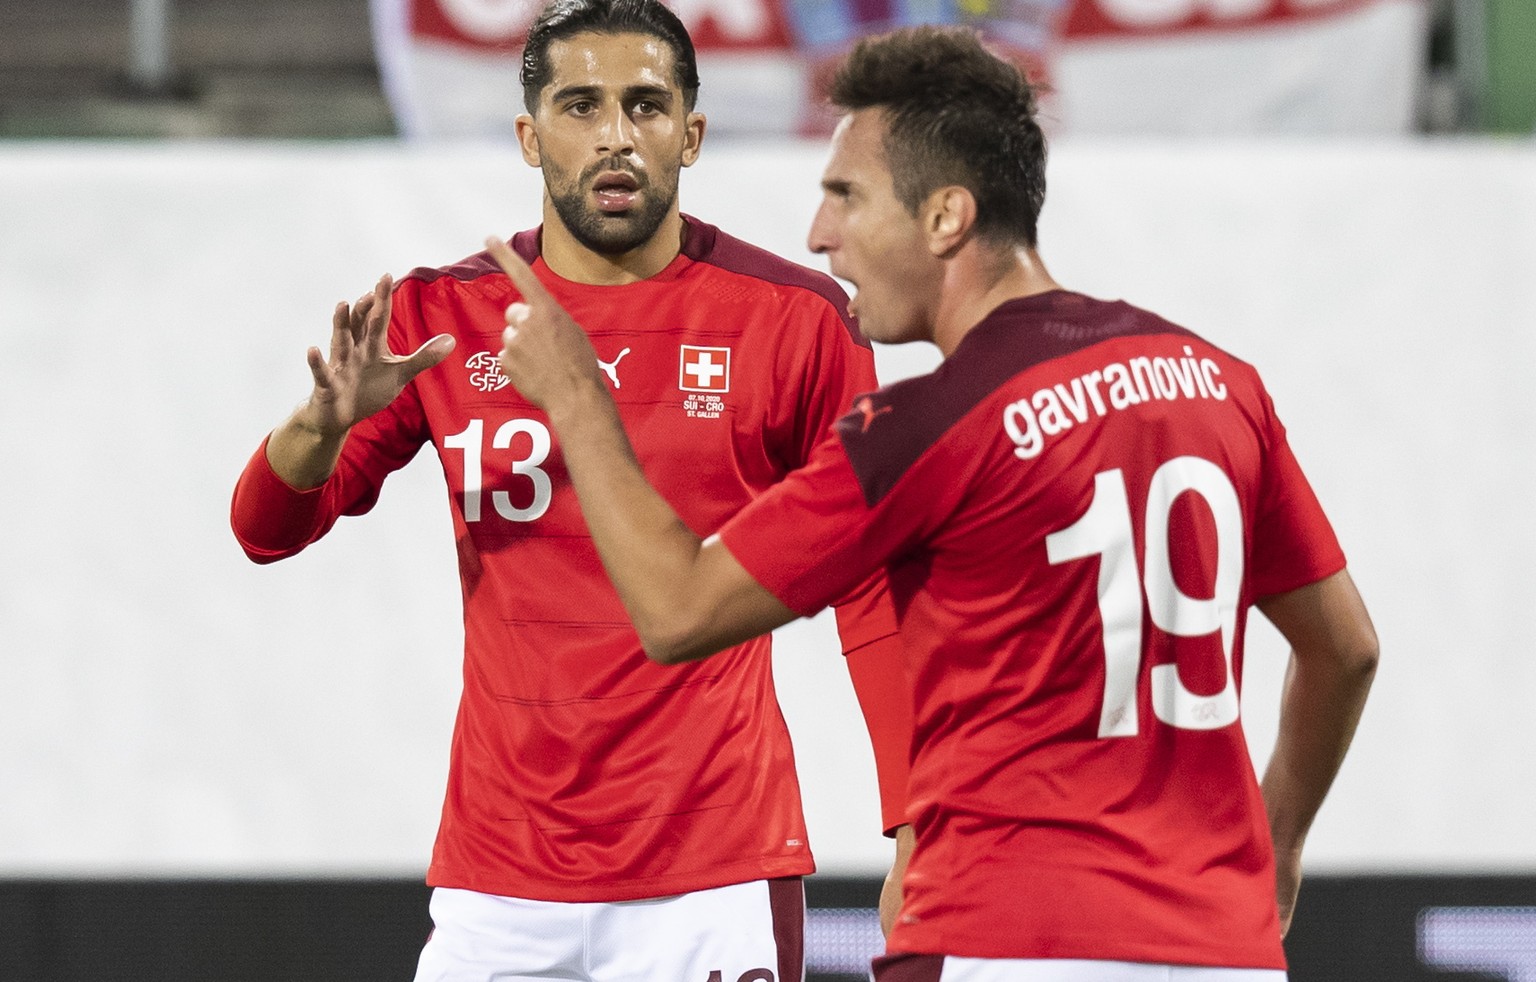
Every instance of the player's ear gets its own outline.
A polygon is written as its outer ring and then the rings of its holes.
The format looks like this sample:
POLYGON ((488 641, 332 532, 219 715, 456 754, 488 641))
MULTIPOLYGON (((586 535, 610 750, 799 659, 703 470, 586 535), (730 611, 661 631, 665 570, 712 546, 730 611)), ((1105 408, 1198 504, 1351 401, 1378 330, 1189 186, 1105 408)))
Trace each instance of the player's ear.
POLYGON ((520 146, 523 158, 528 165, 536 168, 541 167, 541 159, 538 139, 533 117, 526 113, 517 115, 514 125, 516 137, 520 146))
POLYGON ((699 157, 707 125, 707 119, 704 114, 696 112, 689 112, 685 120, 685 127, 683 153, 681 160, 683 167, 691 166, 699 157))
POLYGON ((925 200, 919 213, 931 253, 942 258, 950 255, 969 238, 976 221, 976 200, 970 190, 962 186, 952 185, 937 189, 925 200))

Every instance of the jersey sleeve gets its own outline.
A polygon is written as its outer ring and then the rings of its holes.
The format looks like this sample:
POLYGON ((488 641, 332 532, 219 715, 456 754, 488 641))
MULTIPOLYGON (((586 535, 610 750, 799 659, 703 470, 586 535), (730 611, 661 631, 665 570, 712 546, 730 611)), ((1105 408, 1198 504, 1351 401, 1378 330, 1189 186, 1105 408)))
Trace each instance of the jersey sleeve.
POLYGON ((1256 598, 1279 594, 1314 583, 1345 568, 1346 560, 1334 532, 1312 488, 1295 458, 1284 430, 1266 393, 1263 397, 1265 414, 1266 444, 1250 565, 1253 593, 1256 598))
MULTIPOLYGON (((249 558, 258 563, 269 563, 295 554, 325 535, 342 515, 360 515, 373 508, 385 477, 410 461, 428 437, 424 415, 414 382, 409 384, 389 406, 354 426, 347 436, 336 470, 324 484, 312 490, 290 488, 272 469, 266 454, 269 436, 249 460, 237 482, 231 504, 231 524, 235 537, 249 558)), ((395 288, 388 342, 395 353, 413 351, 420 343, 419 320, 410 281, 404 281, 395 288)))
MULTIPOLYGON (((883 570, 876 572, 841 597, 833 599, 837 627, 850 678, 870 736, 881 801, 882 827, 888 836, 905 821, 912 726, 912 701, 894 608, 883 570)), ((819 297, 819 315, 811 322, 817 335, 811 345, 787 345, 781 350, 790 357, 786 367, 798 386, 796 397, 781 402, 801 408, 791 425, 784 427, 788 437, 785 458, 795 467, 803 466, 858 395, 877 388, 872 350, 856 336, 836 305, 819 297)))
POLYGON ((805 467, 796 471, 738 512, 718 531, 722 542, 748 573, 789 608, 804 617, 812 616, 833 602, 851 594, 881 565, 881 558, 862 550, 862 530, 870 512, 836 435, 825 440, 805 467))
POLYGON ((249 558, 258 563, 269 563, 293 554, 324 535, 339 517, 340 511, 336 506, 338 487, 334 479, 314 489, 300 490, 287 485, 273 470, 267 458, 268 439, 264 439, 246 465, 236 484, 231 505, 231 526, 237 540, 249 558))
MULTIPOLYGON (((870 738, 880 799, 882 830, 888 836, 893 836, 897 827, 907 823, 908 788, 913 727, 913 699, 900 636, 893 633, 846 653, 846 665, 870 738)), ((840 626, 849 604, 836 608, 840 626)), ((883 590, 885 581, 882 575, 877 581, 883 590)))

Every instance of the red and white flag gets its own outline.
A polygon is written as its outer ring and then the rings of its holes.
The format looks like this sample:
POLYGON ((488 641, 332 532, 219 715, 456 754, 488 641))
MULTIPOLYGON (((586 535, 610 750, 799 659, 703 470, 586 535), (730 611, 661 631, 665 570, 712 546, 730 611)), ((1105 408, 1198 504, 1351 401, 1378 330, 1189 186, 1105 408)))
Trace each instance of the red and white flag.
MULTIPOLYGON (((1426 49, 1426 0, 980 0, 976 2, 912 4, 886 0, 669 0, 696 40, 703 83, 700 101, 714 132, 765 135, 818 131, 825 121, 817 104, 818 78, 857 35, 917 21, 972 24, 1051 86, 1047 124, 1057 133, 1128 134, 1393 133, 1412 127, 1426 49)), ((521 43, 544 0, 372 0, 377 49, 386 87, 403 134, 422 137, 510 136, 522 103, 518 74, 521 43)))

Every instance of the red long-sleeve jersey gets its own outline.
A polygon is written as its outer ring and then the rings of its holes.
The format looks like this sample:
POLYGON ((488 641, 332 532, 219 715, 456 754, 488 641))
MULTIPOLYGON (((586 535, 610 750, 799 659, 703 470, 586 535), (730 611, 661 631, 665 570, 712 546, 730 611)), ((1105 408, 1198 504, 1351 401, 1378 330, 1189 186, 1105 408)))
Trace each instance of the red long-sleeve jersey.
MULTIPOLYGON (((506 305, 520 298, 509 280, 483 252, 447 268, 415 270, 395 286, 388 337, 393 351, 406 352, 444 331, 458 340, 450 359, 415 378, 389 407, 352 428, 336 471, 320 489, 298 492, 277 479, 260 448, 236 486, 231 519, 242 548, 259 563, 291 556, 325 534, 340 517, 370 510, 386 477, 430 443, 441 461, 456 533, 464 604, 464 686, 452 743, 448 789, 428 879, 432 885, 555 901, 611 901, 658 896, 813 871, 790 742, 774 693, 767 636, 702 663, 664 668, 648 661, 597 556, 547 418, 512 387, 496 365, 506 305)), ((622 286, 591 286, 563 280, 539 260, 540 229, 519 234, 511 242, 550 292, 588 332, 647 478, 693 530, 704 536, 801 464, 858 393, 875 388, 872 353, 848 322, 845 297, 835 283, 688 217, 684 251, 657 276, 622 286)), ((912 708, 888 597, 880 580, 848 594, 838 625, 875 741, 886 828, 901 822, 912 708)))

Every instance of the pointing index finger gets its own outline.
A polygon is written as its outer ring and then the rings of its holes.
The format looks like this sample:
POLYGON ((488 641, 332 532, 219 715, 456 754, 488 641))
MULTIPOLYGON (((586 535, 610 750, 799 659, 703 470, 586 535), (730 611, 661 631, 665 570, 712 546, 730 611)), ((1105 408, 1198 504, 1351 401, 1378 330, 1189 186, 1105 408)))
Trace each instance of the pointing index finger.
POLYGON ((523 297, 525 302, 531 305, 547 305, 554 302, 552 297, 539 281, 527 263, 514 253, 504 241, 494 235, 486 238, 486 245, 492 257, 511 280, 523 297))

